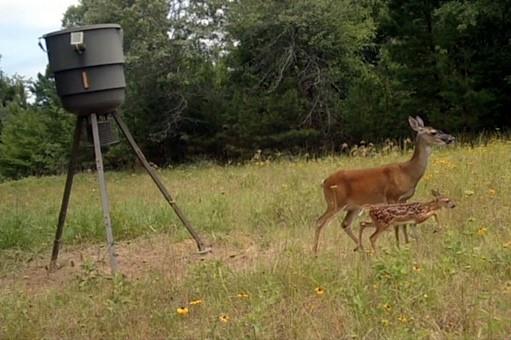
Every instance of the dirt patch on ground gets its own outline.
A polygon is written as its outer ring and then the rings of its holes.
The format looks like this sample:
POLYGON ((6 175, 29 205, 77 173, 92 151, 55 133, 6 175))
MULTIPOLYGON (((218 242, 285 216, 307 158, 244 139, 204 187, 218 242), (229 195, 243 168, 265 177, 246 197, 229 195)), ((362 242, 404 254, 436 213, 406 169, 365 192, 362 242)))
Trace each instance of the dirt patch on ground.
MULTIPOLYGON (((238 271, 251 270, 264 258, 270 259, 285 248, 285 244, 279 244, 270 249, 261 249, 249 236, 237 235, 221 241, 215 242, 211 252, 206 254, 199 254, 195 243, 192 239, 176 243, 166 234, 149 237, 145 237, 129 241, 123 241, 116 244, 117 261, 120 273, 132 281, 136 281, 153 272, 171 276, 174 281, 184 277, 189 266, 202 261, 219 261, 238 271)), ((25 265, 19 270, 0 279, 0 288, 5 289, 21 289, 30 293, 39 293, 68 283, 85 275, 101 275, 107 277, 111 277, 109 261, 105 244, 74 247, 63 247, 60 253, 58 262, 59 269, 51 273, 47 271, 49 258, 39 258, 25 265)))

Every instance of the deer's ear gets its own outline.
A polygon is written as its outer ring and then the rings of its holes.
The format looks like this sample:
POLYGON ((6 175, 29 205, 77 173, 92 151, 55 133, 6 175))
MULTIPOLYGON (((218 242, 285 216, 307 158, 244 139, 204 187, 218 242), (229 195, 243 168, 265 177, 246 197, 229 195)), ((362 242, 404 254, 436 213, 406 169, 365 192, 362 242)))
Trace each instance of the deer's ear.
POLYGON ((415 118, 419 126, 420 127, 424 127, 424 123, 420 116, 416 116, 416 118, 415 118))
POLYGON ((420 129, 420 127, 418 121, 414 118, 410 116, 409 115, 408 120, 410 126, 413 130, 418 132, 420 129))
POLYGON ((440 192, 434 189, 432 190, 431 191, 431 192, 434 197, 438 197, 440 196, 440 192))

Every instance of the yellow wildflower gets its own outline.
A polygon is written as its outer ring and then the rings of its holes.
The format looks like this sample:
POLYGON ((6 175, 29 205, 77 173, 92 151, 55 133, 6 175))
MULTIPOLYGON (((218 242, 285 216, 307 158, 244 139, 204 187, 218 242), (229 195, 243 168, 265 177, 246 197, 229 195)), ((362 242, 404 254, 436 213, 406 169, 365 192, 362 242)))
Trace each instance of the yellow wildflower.
POLYGON ((176 313, 182 316, 186 316, 189 312, 188 308, 183 306, 178 308, 177 308, 176 312, 178 312, 176 313))
POLYGON ((485 227, 481 227, 477 232, 478 235, 480 236, 484 236, 488 233, 488 229, 485 227))
POLYGON ((392 309, 391 305, 386 303, 383 305, 383 309, 388 312, 389 311, 392 309))
POLYGON ((465 190, 464 192, 465 196, 469 196, 467 197, 474 195, 475 192, 472 190, 465 190))
POLYGON ((203 300, 201 299, 196 299, 198 300, 194 300, 189 303, 191 305, 195 305, 202 304, 203 302, 203 300))
POLYGON ((325 289, 321 287, 316 287, 315 290, 316 294, 319 295, 323 295, 325 293, 325 289))
POLYGON ((250 296, 246 293, 239 293, 238 292, 237 297, 242 299, 247 298, 250 296))
POLYGON ((401 314, 398 318, 399 321, 403 323, 407 323, 409 320, 410 319, 406 317, 406 315, 401 314))
POLYGON ((421 272, 422 270, 422 269, 418 264, 414 264, 413 267, 412 267, 415 272, 421 272))
POLYGON ((488 190, 488 194, 491 196, 495 196, 496 194, 496 190, 491 188, 488 190))
POLYGON ((389 325, 389 321, 386 319, 382 319, 381 322, 384 327, 388 326, 389 325))
POLYGON ((222 322, 226 323, 229 322, 230 318, 228 315, 224 314, 223 314, 219 316, 219 320, 222 322))

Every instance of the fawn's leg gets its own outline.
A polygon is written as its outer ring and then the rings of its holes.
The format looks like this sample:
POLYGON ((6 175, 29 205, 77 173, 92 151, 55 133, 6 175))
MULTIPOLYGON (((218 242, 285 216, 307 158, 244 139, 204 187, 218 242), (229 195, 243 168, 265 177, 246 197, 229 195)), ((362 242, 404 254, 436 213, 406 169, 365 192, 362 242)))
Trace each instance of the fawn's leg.
POLYGON ((409 225, 405 224, 403 226, 404 235, 405 239, 405 243, 409 243, 409 240, 407 230, 407 226, 409 225))
POLYGON ((395 225, 394 228, 395 236, 398 249, 400 247, 399 240, 399 225, 395 225))
MULTIPOLYGON (((440 230, 441 229, 441 225, 439 221, 438 217, 436 213, 432 213, 427 215, 426 215, 422 217, 416 221, 418 225, 419 224, 425 222, 429 217, 433 216, 437 224, 437 226, 440 230)), ((433 233, 434 232, 435 233, 439 230, 434 229, 433 233)))
POLYGON ((413 237, 417 242, 419 239, 419 237, 417 229, 418 229, 417 224, 411 224, 411 229, 413 237))
POLYGON ((383 226, 381 225, 375 224, 376 230, 370 237, 370 240, 373 251, 376 253, 376 241, 379 235, 385 230, 387 226, 383 226))
POLYGON ((362 221, 364 222, 360 222, 360 228, 359 233, 358 246, 353 250, 356 251, 360 249, 361 250, 365 250, 363 249, 362 240, 362 236, 364 229, 368 227, 373 226, 372 222, 366 221, 362 221))
POLYGON ((436 213, 432 214, 433 218, 434 216, 435 222, 436 222, 439 229, 443 228, 442 227, 439 221, 438 217, 436 213))
POLYGON ((439 232, 437 231, 441 231, 442 228, 437 215, 435 214, 437 213, 433 213, 432 215, 435 220, 435 221, 437 225, 437 229, 436 227, 433 231, 433 233, 439 232))

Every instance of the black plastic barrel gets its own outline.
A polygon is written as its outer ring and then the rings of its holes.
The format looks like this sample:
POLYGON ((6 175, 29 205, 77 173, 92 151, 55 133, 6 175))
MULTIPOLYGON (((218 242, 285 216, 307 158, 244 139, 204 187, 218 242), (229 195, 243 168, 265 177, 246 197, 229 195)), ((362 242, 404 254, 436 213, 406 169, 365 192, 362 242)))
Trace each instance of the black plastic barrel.
POLYGON ((101 24, 69 28, 44 35, 48 54, 50 70, 54 75, 58 94, 65 109, 76 114, 83 115, 94 113, 98 114, 112 112, 124 102, 125 96, 124 60, 123 49, 123 35, 121 27, 115 24, 101 24))

